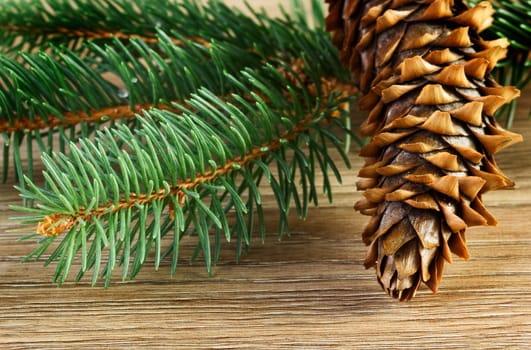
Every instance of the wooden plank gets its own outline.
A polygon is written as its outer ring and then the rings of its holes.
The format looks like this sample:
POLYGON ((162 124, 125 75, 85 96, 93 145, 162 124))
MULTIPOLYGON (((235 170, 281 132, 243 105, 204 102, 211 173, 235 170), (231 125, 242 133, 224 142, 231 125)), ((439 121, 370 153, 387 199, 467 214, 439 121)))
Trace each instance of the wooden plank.
MULTIPOLYGON (((166 260, 158 271, 154 271, 151 260, 133 282, 115 282, 107 291, 100 286, 91 289, 87 280, 57 288, 50 283, 54 267, 42 268, 42 261, 19 264, 20 259, 37 247, 34 241, 17 241, 28 229, 9 219, 15 214, 8 205, 20 203, 12 181, 0 186, 0 349, 52 348, 142 348, 283 349, 287 348, 402 349, 525 349, 531 345, 531 278, 529 220, 531 209, 531 162, 529 142, 525 141, 501 153, 497 160, 506 174, 517 181, 516 189, 487 194, 486 203, 500 223, 497 227, 470 229, 467 238, 472 257, 468 262, 458 260, 447 266, 439 294, 433 295, 424 287, 410 303, 399 303, 389 298, 376 283, 373 271, 361 267, 366 249, 359 236, 367 219, 353 211, 352 206, 360 194, 355 191, 356 171, 363 161, 352 152, 353 171, 342 167, 343 185, 334 184, 335 202, 328 205, 323 198, 321 207, 312 209, 306 222, 291 216, 292 235, 279 242, 276 235, 277 215, 272 194, 264 194, 268 222, 266 243, 261 244, 257 236, 250 251, 238 265, 234 259, 232 243, 224 244, 221 260, 209 279, 202 263, 188 264, 186 259, 193 250, 194 240, 184 241, 181 265, 175 278, 169 279, 170 264, 166 260)), ((523 94, 514 129, 531 139, 531 123, 525 115, 531 106, 530 90, 523 94)))

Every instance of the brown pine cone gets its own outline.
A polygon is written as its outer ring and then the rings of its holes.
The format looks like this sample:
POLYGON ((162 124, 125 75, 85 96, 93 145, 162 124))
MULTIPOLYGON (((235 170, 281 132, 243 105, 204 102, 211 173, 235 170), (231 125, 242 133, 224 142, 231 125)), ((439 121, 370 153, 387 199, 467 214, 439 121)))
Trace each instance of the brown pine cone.
POLYGON ((501 149, 521 140, 521 136, 502 129, 492 116, 499 107, 520 95, 516 88, 500 86, 488 75, 499 60, 506 56, 508 40, 484 41, 478 34, 492 23, 493 8, 487 0, 471 9, 461 0, 327 0, 329 7, 327 27, 340 51, 342 61, 350 68, 353 78, 361 91, 360 107, 370 112, 361 127, 361 133, 372 138, 360 153, 367 161, 359 173, 358 189, 364 190, 364 198, 355 204, 355 209, 371 217, 362 238, 369 247, 365 267, 375 266, 379 282, 390 295, 401 300, 412 298, 422 281, 435 293, 441 279, 444 261, 452 262, 451 252, 466 259, 469 255, 465 242, 465 231, 468 226, 495 225, 496 221, 483 205, 481 195, 488 191, 513 186, 513 182, 502 174, 492 156, 501 149))

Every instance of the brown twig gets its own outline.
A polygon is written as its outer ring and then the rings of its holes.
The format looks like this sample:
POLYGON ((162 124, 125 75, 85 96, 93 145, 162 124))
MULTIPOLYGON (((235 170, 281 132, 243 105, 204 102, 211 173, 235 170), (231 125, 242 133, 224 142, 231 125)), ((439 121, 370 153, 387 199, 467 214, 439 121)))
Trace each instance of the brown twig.
POLYGON ((29 131, 39 129, 52 128, 60 126, 64 127, 73 126, 82 123, 95 123, 108 120, 127 119, 134 117, 139 112, 149 109, 155 105, 149 102, 145 104, 136 104, 132 110, 129 105, 121 105, 104 108, 88 113, 82 111, 76 112, 65 112, 61 118, 52 115, 48 116, 46 120, 40 116, 20 118, 12 121, 0 120, 0 132, 15 132, 24 130, 29 131))
MULTIPOLYGON (((10 25, 0 26, 0 30, 40 35, 45 35, 51 38, 63 37, 80 38, 84 38, 87 40, 96 40, 117 38, 123 40, 139 39, 149 44, 157 44, 159 40, 154 33, 144 34, 145 35, 135 34, 129 34, 118 31, 92 30, 60 27, 53 28, 53 31, 37 30, 31 27, 27 27, 10 25)), ((200 37, 192 37, 186 39, 200 44, 206 47, 210 47, 210 43, 206 40, 200 37)), ((176 45, 183 47, 187 45, 184 41, 174 38, 170 38, 171 42, 176 45)))

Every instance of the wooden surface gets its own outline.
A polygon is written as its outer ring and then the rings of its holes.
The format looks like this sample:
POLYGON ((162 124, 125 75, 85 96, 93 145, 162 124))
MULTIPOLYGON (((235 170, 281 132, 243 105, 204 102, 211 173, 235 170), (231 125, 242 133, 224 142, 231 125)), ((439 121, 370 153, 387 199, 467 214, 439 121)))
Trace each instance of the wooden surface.
POLYGON ((516 189, 489 194, 484 200, 500 223, 497 227, 470 229, 467 237, 472 258, 467 262, 456 259, 453 265, 447 265, 439 293, 435 296, 424 287, 410 303, 399 303, 389 298, 380 288, 375 279, 373 270, 365 270, 362 265, 366 248, 359 237, 367 218, 353 211, 352 205, 361 195, 355 191, 356 170, 362 164, 355 151, 351 155, 353 170, 342 168, 343 186, 335 185, 335 202, 329 206, 323 198, 321 207, 312 209, 306 222, 292 217, 292 235, 278 242, 275 231, 277 214, 272 196, 266 195, 266 216, 271 218, 265 245, 255 239, 249 254, 237 265, 233 256, 233 245, 226 243, 220 264, 215 267, 213 277, 208 278, 202 264, 188 265, 185 259, 191 255, 193 241, 184 242, 183 257, 177 276, 171 281, 168 261, 157 271, 148 263, 133 282, 115 282, 107 291, 100 286, 91 289, 86 280, 78 284, 68 283, 59 289, 51 284, 53 267, 43 268, 41 261, 20 264, 20 259, 37 247, 35 242, 16 242, 27 231, 10 218, 15 214, 7 206, 19 203, 13 181, 0 186, 0 349, 57 348, 165 348, 218 349, 239 348, 273 349, 296 348, 306 349, 327 348, 362 349, 525 349, 531 345, 531 240, 530 232, 531 200, 531 121, 526 118, 531 105, 530 90, 523 94, 514 130, 524 133, 526 141, 502 152, 497 159, 507 175, 518 181, 516 189))

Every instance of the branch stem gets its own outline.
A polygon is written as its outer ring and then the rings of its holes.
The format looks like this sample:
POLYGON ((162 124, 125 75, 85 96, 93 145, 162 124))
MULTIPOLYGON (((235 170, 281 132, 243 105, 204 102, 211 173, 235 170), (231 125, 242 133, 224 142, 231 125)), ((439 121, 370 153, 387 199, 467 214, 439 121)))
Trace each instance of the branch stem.
MULTIPOLYGON (((139 39, 149 44, 157 44, 159 40, 154 33, 146 34, 142 35, 138 34, 130 34, 119 31, 91 30, 74 28, 56 27, 48 32, 42 29, 37 30, 33 27, 27 27, 11 25, 2 25, 0 28, 1 31, 9 31, 32 34, 39 35, 45 35, 51 38, 61 37, 84 38, 88 40, 97 40, 117 38, 123 40, 139 39)), ((206 40, 200 37, 192 37, 190 38, 186 38, 186 40, 198 43, 206 47, 210 47, 210 43, 206 40)), ((177 46, 185 47, 186 45, 185 41, 174 38, 170 38, 172 43, 177 46)))
POLYGON ((82 111, 76 112, 65 112, 61 118, 52 115, 48 116, 46 121, 43 117, 37 116, 30 119, 29 117, 20 118, 12 121, 0 121, 0 133, 9 132, 30 131, 40 129, 52 128, 61 126, 63 127, 74 126, 81 123, 95 123, 108 120, 127 119, 134 117, 138 113, 154 106, 153 102, 144 104, 136 104, 132 110, 129 105, 120 105, 107 107, 87 113, 82 111))

